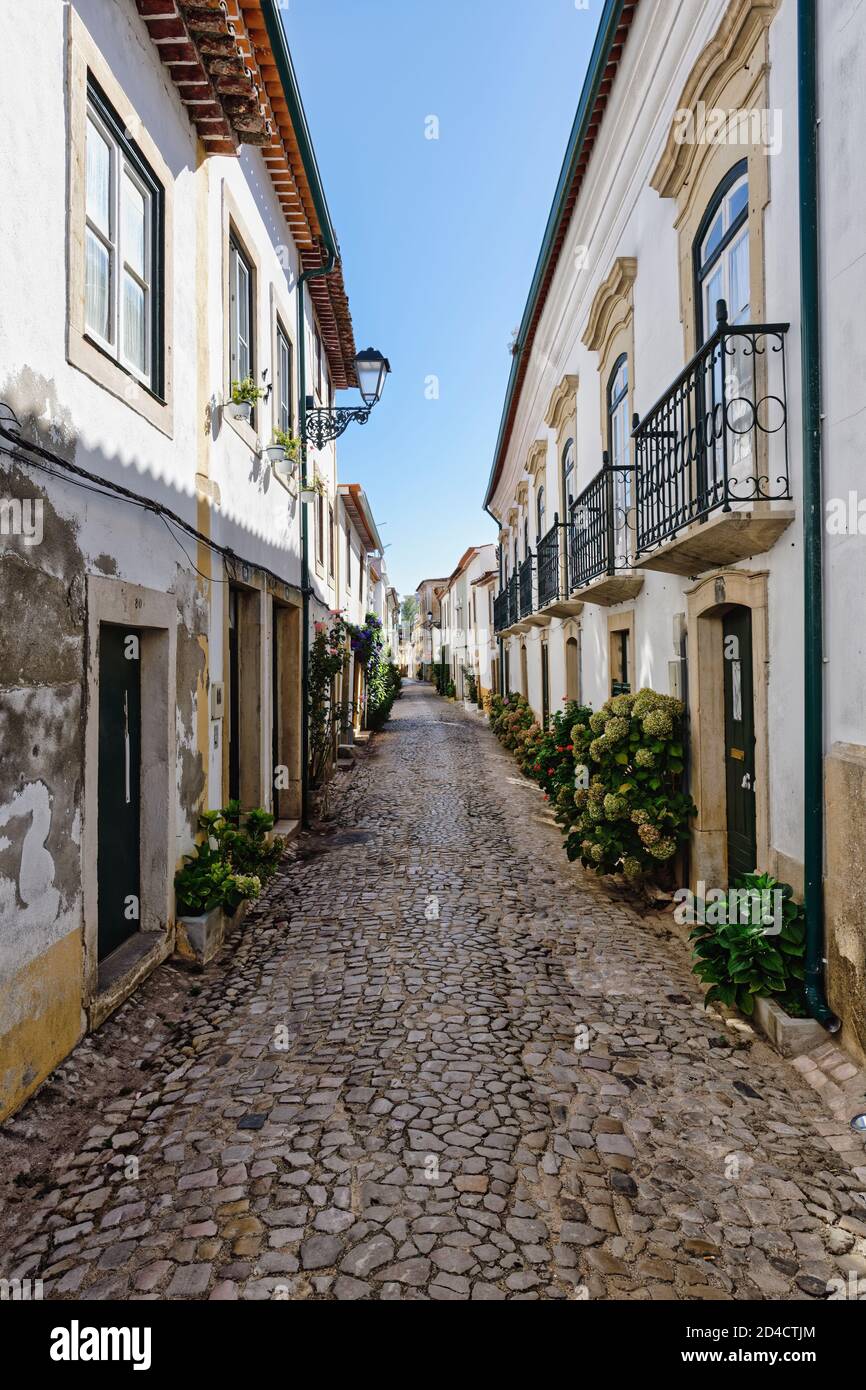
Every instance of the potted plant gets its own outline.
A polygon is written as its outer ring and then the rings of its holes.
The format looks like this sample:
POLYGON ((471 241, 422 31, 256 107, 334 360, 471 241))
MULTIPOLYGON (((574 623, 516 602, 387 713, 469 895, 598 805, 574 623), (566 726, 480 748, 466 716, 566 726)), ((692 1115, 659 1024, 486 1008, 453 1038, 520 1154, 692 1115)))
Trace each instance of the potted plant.
POLYGON ((249 423, 254 405, 261 399, 263 393, 250 376, 239 381, 233 381, 230 400, 227 404, 226 409, 232 418, 244 420, 249 423))
POLYGON ((290 460, 293 468, 297 461, 301 442, 299 438, 286 431, 276 428, 273 432, 272 443, 264 447, 264 454, 272 464, 277 465, 290 460))
POLYGON ((321 477, 317 472, 312 477, 301 490, 301 501, 308 505, 313 505, 319 496, 327 496, 327 485, 325 479, 321 477))

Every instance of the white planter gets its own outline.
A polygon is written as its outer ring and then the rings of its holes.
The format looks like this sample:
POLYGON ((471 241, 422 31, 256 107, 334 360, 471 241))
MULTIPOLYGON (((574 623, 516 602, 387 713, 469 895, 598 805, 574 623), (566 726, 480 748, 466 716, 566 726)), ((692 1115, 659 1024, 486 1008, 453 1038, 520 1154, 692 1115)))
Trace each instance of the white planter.
POLYGON ((288 462, 286 452, 283 446, 276 444, 271 444, 264 447, 263 452, 265 456, 274 466, 276 472, 279 472, 278 465, 288 462))
POLYGON ((751 1022, 760 1030, 777 1052, 786 1057, 799 1056, 826 1041, 828 1034, 821 1024, 811 1018, 794 1018, 786 1014, 776 1001, 771 998, 758 996, 755 1000, 755 1009, 751 1022))
POLYGON ((238 403, 231 401, 226 404, 225 410, 231 418, 249 423, 251 419, 252 409, 252 403, 248 402, 242 402, 238 403))

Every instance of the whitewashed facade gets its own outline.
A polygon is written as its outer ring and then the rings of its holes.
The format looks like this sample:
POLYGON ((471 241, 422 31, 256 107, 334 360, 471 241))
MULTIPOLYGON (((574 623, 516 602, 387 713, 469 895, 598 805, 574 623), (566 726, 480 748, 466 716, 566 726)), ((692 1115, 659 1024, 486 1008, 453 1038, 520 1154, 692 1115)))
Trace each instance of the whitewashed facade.
MULTIPOLYGON (((857 505, 866 336, 859 308, 864 270, 866 190, 858 165, 855 133, 863 124, 866 18, 855 0, 817 5, 817 37, 798 52, 798 0, 643 0, 612 3, 601 14, 596 64, 588 76, 517 345, 486 503, 499 525, 501 571, 496 623, 502 657, 501 688, 522 691, 542 718, 573 697, 597 707, 614 692, 648 686, 688 703, 690 789, 698 806, 691 847, 691 881, 726 885, 734 872, 757 866, 804 890, 808 749, 820 743, 826 781, 827 987, 850 1047, 866 1052, 866 934, 854 905, 865 889, 862 844, 866 835, 866 647, 852 621, 864 598, 863 539, 847 499, 857 505), (805 688, 804 523, 822 521, 812 497, 803 428, 802 341, 822 343, 823 494, 828 506, 823 541, 825 723, 805 688), (805 199, 797 71, 816 63, 818 128, 819 312, 800 298, 800 209, 805 199)), ((820 886, 812 875, 812 911, 820 917, 820 886)))

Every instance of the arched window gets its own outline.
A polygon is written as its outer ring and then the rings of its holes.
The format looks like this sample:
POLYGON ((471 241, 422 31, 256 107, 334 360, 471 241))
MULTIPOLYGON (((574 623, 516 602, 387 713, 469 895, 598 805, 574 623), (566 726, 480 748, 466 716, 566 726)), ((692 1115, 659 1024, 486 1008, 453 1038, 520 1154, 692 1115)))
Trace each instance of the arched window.
POLYGON ((630 441, 628 413, 628 399, 629 387, 627 355, 622 354, 615 363, 608 382, 607 407, 608 461, 615 471, 613 476, 615 549, 617 558, 624 558, 627 539, 626 529, 628 512, 631 505, 630 441))
POLYGON ((562 467, 563 497, 566 511, 570 510, 574 489, 574 474, 575 452, 573 439, 568 439, 562 451, 562 467))
POLYGON ((628 358, 623 354, 617 359, 609 380, 607 397, 608 405, 608 446, 610 462, 613 467, 624 467, 628 465, 629 458, 628 403, 628 358))
POLYGON ((716 306, 719 299, 726 300, 729 321, 736 324, 748 321, 750 310, 748 204, 748 184, 747 161, 743 160, 732 168, 716 190, 699 227, 694 249, 698 315, 698 342, 705 342, 716 330, 716 306))
POLYGON ((536 543, 542 539, 545 533, 545 501, 544 486, 538 488, 536 500, 536 543))
POLYGON ((524 552, 524 558, 528 557, 530 552, 529 525, 528 516, 524 516, 523 534, 524 552))

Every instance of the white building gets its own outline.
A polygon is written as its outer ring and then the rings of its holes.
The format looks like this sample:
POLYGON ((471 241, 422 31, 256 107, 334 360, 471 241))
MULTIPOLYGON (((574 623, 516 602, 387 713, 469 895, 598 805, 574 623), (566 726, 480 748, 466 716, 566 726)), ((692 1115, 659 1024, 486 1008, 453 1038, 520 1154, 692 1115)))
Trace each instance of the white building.
MULTIPOLYGON (((196 835, 199 813, 234 797, 291 824, 301 811, 303 574, 297 469, 275 467, 263 453, 277 427, 296 437, 302 393, 327 407, 335 390, 355 385, 353 333, 332 229, 275 0, 229 0, 222 6, 130 0, 34 0, 15 9, 15 39, 0 56, 0 106, 3 116, 3 253, 0 257, 0 459, 5 497, 0 548, 6 675, 0 698, 0 975, 0 1116, 8 1111, 174 947, 174 870, 196 835), (231 405, 233 384, 248 377, 260 393, 247 421, 231 405)), ((330 444, 308 458, 323 495, 306 508, 310 542, 310 627, 338 606, 335 454, 330 444)))
POLYGON ((866 12, 853 0, 815 5, 796 0, 607 0, 520 328, 485 502, 499 525, 502 590, 495 603, 504 688, 521 690, 543 720, 568 696, 599 706, 611 693, 646 686, 682 697, 688 705, 690 789, 699 809, 691 842, 691 882, 722 886, 756 865, 806 893, 813 1007, 822 1016, 822 879, 826 876, 828 992, 851 1047, 866 1056, 866 936, 862 923, 866 819, 866 645, 855 619, 864 599, 863 535, 847 520, 842 535, 822 534, 820 502, 858 497, 864 398, 862 294, 866 272, 866 193, 856 135, 866 118, 866 12), (816 128, 820 154, 816 204, 810 178, 816 128), (820 808, 823 780, 827 788, 825 857, 820 808))

